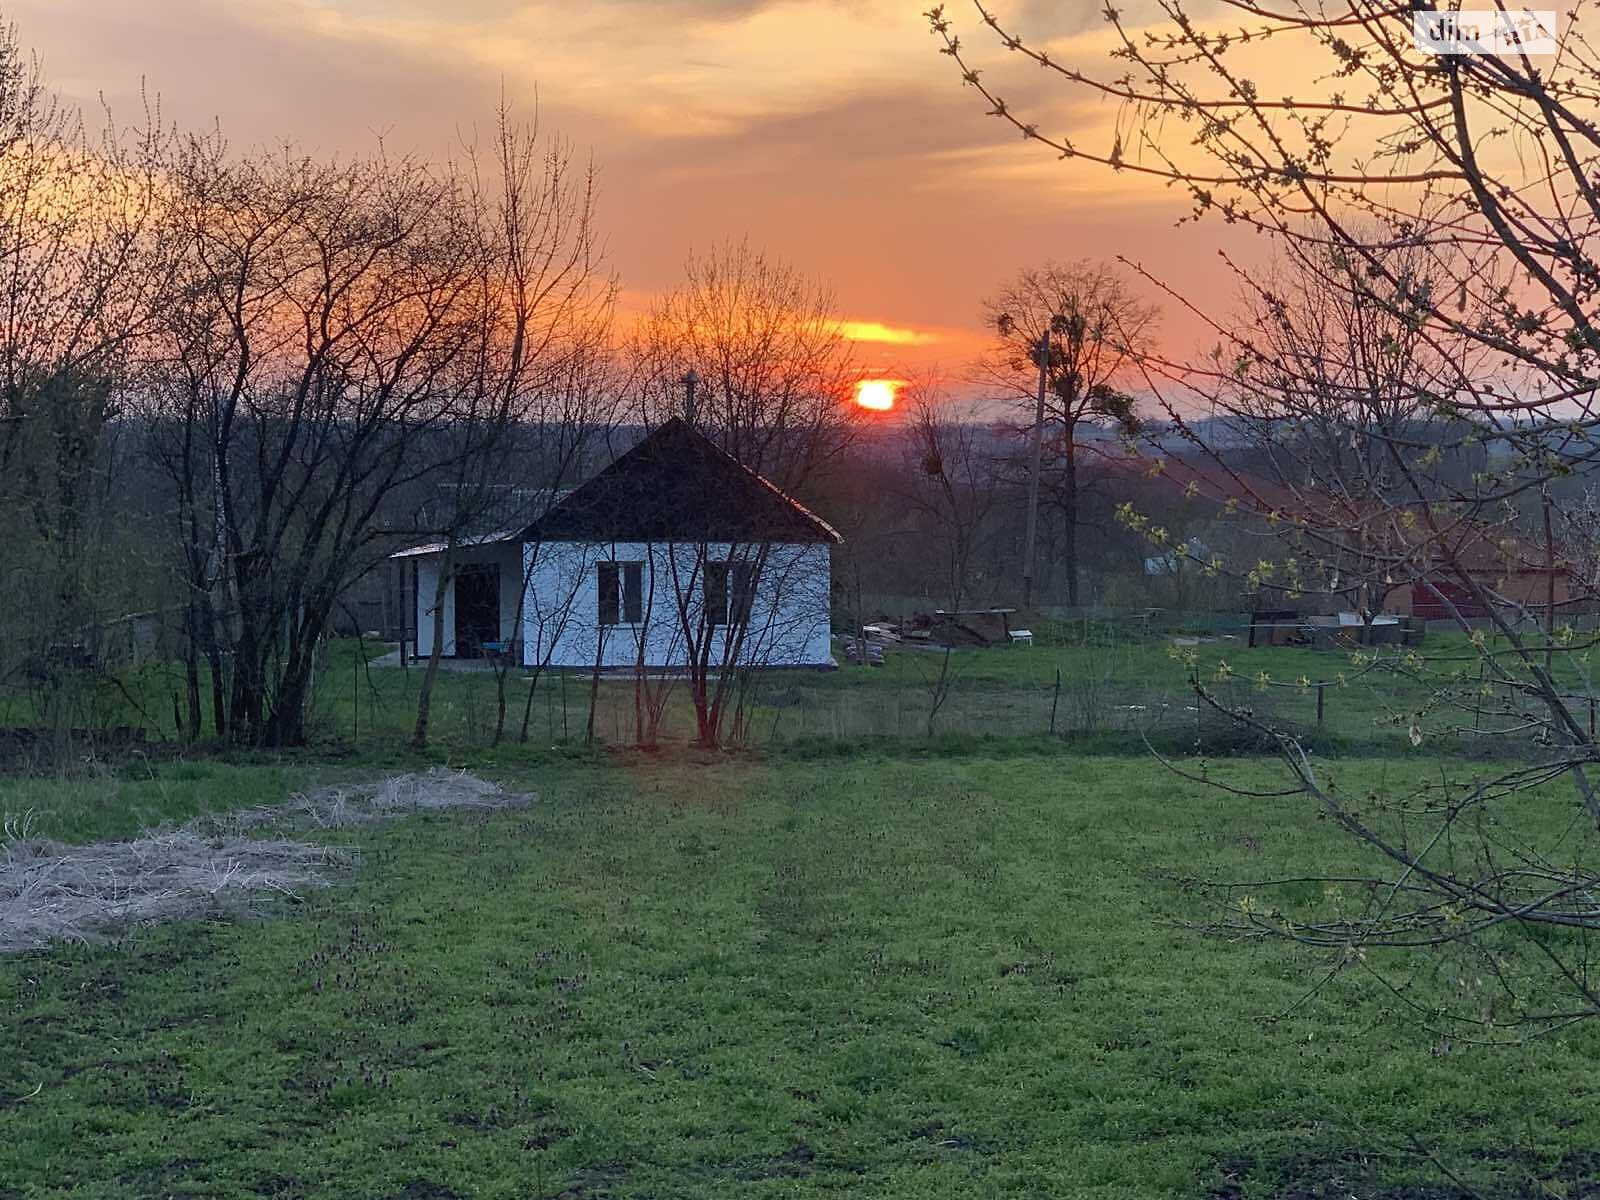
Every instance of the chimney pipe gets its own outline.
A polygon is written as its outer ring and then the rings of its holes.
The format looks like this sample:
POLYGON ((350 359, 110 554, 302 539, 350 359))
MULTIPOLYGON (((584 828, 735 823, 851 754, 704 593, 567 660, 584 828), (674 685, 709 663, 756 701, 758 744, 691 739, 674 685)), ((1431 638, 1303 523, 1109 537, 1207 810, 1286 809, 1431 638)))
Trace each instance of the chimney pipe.
POLYGON ((681 378, 685 388, 684 416, 687 422, 692 426, 696 423, 696 391, 700 378, 692 368, 681 378))

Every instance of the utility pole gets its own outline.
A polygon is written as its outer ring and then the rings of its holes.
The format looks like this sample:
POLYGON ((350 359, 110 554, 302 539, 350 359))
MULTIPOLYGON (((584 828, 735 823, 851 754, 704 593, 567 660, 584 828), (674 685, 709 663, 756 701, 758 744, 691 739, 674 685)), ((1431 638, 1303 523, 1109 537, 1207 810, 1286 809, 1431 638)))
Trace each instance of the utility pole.
POLYGON ((1048 327, 1040 336, 1036 348, 1039 365, 1035 420, 1031 445, 1031 465, 1023 566, 1023 594, 1022 607, 1025 611, 1031 609, 1033 601, 1038 507, 1042 458, 1042 439, 1050 346, 1050 332, 1048 327))

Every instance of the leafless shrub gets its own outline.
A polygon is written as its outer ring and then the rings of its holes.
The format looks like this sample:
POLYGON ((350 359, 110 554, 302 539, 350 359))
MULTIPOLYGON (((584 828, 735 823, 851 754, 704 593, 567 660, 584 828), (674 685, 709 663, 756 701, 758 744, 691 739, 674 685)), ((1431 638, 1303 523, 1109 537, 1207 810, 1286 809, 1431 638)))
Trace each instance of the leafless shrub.
POLYGON ((1119 703, 1129 691, 1123 682, 1128 664, 1126 654, 1109 652, 1078 665, 1068 673, 1058 673, 1051 727, 1055 731, 1058 721, 1062 732, 1095 733, 1114 726, 1119 703))
POLYGON ((939 660, 938 670, 925 669, 923 661, 916 660, 919 674, 927 694, 928 708, 926 719, 926 734, 930 739, 935 735, 937 717, 949 698, 952 686, 956 677, 951 669, 952 653, 949 648, 945 648, 939 660))

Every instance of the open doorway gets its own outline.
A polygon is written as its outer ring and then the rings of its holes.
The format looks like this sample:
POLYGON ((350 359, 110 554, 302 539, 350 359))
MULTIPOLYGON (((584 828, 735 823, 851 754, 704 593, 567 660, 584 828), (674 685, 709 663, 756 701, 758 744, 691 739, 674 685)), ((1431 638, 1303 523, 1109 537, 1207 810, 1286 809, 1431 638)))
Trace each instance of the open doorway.
POLYGON ((500 635, 499 595, 500 591, 499 565, 495 563, 471 563, 458 568, 455 580, 455 649, 457 658, 482 658, 484 644, 498 642, 500 635))

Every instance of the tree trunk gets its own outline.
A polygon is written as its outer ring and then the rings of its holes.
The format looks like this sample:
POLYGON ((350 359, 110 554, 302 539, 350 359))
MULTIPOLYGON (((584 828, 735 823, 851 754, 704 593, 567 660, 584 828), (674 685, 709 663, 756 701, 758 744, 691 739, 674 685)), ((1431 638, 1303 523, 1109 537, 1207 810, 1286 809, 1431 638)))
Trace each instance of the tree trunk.
POLYGON ((317 651, 328 623, 328 614, 315 602, 307 604, 297 628, 291 621, 285 665, 268 726, 268 742, 275 747, 301 746, 306 741, 306 716, 312 700, 317 662, 317 651))
POLYGON ((229 723, 222 656, 215 633, 215 619, 208 606, 206 615, 205 652, 211 676, 211 693, 214 731, 218 741, 225 741, 228 735, 229 723))
POLYGON ((694 698, 697 726, 697 745, 706 749, 714 749, 716 745, 716 735, 707 706, 703 689, 696 688, 694 698))
POLYGON ((183 659, 184 663, 186 712, 184 726, 184 735, 189 742, 198 741, 202 720, 198 658, 199 654, 199 621, 196 601, 192 595, 185 609, 185 645, 183 659))
POLYGON ((635 746, 642 748, 646 746, 646 733, 643 692, 644 684, 644 670, 642 660, 636 663, 634 681, 635 746))
POLYGON ((605 635, 603 628, 597 633, 595 660, 591 676, 585 739, 586 745, 592 744, 594 739, 598 691, 603 661, 605 635))
POLYGON ((695 653, 689 656, 691 675, 691 695, 696 717, 696 743, 704 749, 715 749, 718 741, 715 710, 711 702, 709 684, 710 656, 710 644, 714 628, 708 624, 705 628, 702 645, 695 653))
POLYGON ((1065 513, 1063 558, 1066 576, 1068 605, 1075 608, 1079 605, 1078 518, 1078 485, 1076 464, 1075 426, 1069 423, 1065 428, 1063 503, 1065 513))
POLYGON ((261 737, 262 716, 265 703, 261 643, 249 619, 241 618, 240 634, 236 646, 228 709, 231 741, 241 745, 258 745, 261 737))
POLYGON ((433 604, 427 615, 433 620, 433 628, 428 665, 419 689, 416 720, 410 744, 413 749, 422 750, 427 746, 431 716, 432 691, 437 678, 445 635, 443 615, 446 594, 453 571, 454 541, 453 535, 447 542, 437 579, 433 604))
POLYGON ((295 665, 285 672, 274 704, 267 718, 264 740, 266 745, 275 748, 299 746, 305 743, 305 717, 310 695, 311 667, 309 662, 295 665))
POLYGON ((497 711, 496 722, 491 744, 498 747, 503 737, 507 712, 506 689, 506 681, 511 666, 495 663, 494 668, 496 677, 497 701, 497 711))
POLYGON ((229 577, 231 598, 236 610, 236 630, 229 710, 230 739, 237 745, 260 746, 265 742, 270 670, 274 647, 280 634, 267 580, 264 576, 260 553, 245 553, 236 549, 232 555, 233 567, 229 577))
POLYGON ((529 682, 529 688, 522 718, 519 736, 519 743, 526 744, 529 739, 529 731, 532 707, 539 680, 542 673, 543 664, 535 663, 529 682))

